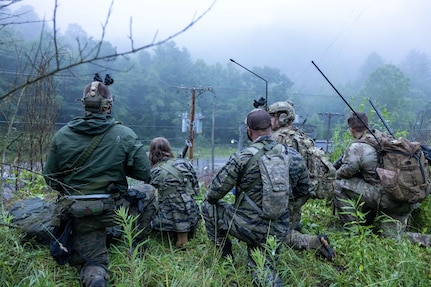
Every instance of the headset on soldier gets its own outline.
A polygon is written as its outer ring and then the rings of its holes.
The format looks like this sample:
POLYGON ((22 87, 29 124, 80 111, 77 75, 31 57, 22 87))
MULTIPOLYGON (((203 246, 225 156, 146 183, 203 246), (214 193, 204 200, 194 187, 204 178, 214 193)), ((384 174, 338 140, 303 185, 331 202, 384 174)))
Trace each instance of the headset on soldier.
POLYGON ((107 86, 111 85, 114 81, 109 74, 106 74, 103 84, 101 77, 96 73, 93 79, 94 80, 91 84, 87 85, 83 92, 83 96, 81 100, 87 112, 96 113, 101 113, 111 105, 113 101, 111 94, 107 86))
POLYGON ((279 125, 283 127, 294 121, 296 116, 295 114, 295 110, 292 103, 289 101, 280 101, 270 105, 268 112, 273 116, 278 116, 279 125))

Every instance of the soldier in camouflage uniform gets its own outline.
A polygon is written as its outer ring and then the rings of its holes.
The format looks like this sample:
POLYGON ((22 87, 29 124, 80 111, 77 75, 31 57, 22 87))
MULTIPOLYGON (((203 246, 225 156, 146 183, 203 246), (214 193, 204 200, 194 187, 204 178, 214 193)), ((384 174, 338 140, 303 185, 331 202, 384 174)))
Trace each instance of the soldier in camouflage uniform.
POLYGON ((200 219, 200 209, 193 196, 199 195, 199 183, 193 166, 186 160, 181 158, 175 159, 174 158, 170 145, 167 139, 162 137, 157 137, 152 140, 150 144, 150 151, 149 156, 152 167, 151 172, 151 184, 157 188, 158 194, 159 209, 157 214, 152 221, 152 228, 163 232, 174 233, 176 236, 176 247, 181 248, 187 243, 189 234, 192 235, 200 219))
MULTIPOLYGON (((205 193, 205 200, 202 207, 206 229, 209 239, 215 243, 222 251, 222 257, 232 256, 232 244, 227 235, 233 236, 246 243, 250 254, 251 250, 262 247, 266 242, 268 235, 275 236, 279 241, 284 242, 289 231, 289 213, 287 209, 284 215, 273 221, 260 217, 257 211, 245 200, 231 204, 220 200, 234 188, 238 186, 237 197, 240 190, 245 190, 260 177, 259 167, 257 163, 252 164, 240 178, 240 175, 253 154, 250 149, 244 149, 233 154, 213 179, 205 193)), ((292 193, 296 196, 300 197, 308 194, 309 186, 309 179, 308 172, 303 159, 298 152, 290 148, 286 147, 289 158, 289 177, 291 181, 292 193)), ((270 116, 265 110, 257 109, 250 112, 247 117, 247 132, 249 139, 255 143, 268 143, 275 142, 271 138, 271 121, 270 116)), ((251 190, 247 191, 247 195, 255 202, 257 206, 262 206, 262 183, 260 179, 251 190)), ((281 286, 281 282, 275 273, 273 279, 272 286, 281 286)), ((255 263, 249 255, 248 267, 254 267, 255 263)), ((256 281, 255 272, 252 277, 256 281)))
MULTIPOLYGON (((52 223, 59 224, 58 218, 73 218, 71 238, 73 248, 69 264, 82 267, 80 275, 83 286, 88 287, 96 287, 107 286, 109 279, 108 269, 109 255, 106 245, 106 232, 107 228, 115 225, 114 214, 115 207, 124 202, 123 198, 128 190, 127 176, 143 181, 150 182, 150 164, 143 146, 134 132, 129 128, 119 123, 111 116, 112 98, 107 85, 103 84, 97 75, 94 81, 85 87, 82 100, 86 112, 85 116, 76 118, 56 132, 52 140, 47 160, 43 172, 47 184, 60 193, 52 223), (75 165, 75 161, 84 151, 89 150, 91 140, 99 134, 104 134, 91 153, 83 158, 80 164, 75 165)), ((140 199, 145 200, 147 209, 146 219, 141 218, 141 228, 149 229, 151 218, 155 211, 155 191, 144 194, 140 199)))
MULTIPOLYGON (((314 141, 301 130, 291 125, 295 119, 295 110, 292 102, 288 101, 281 101, 271 104, 268 111, 271 116, 271 124, 273 132, 272 137, 277 143, 285 144, 299 152, 304 159, 309 171, 314 163, 310 153, 310 151, 324 153, 315 148, 314 141)), ((328 190, 322 191, 325 185, 320 182, 321 178, 315 178, 314 174, 310 174, 310 187, 308 192, 298 195, 292 195, 289 201, 289 207, 291 231, 287 239, 287 244, 297 249, 316 249, 325 257, 330 260, 336 255, 330 246, 326 235, 318 235, 318 236, 300 233, 301 208, 307 201, 311 197, 315 198, 324 196, 317 196, 318 193, 332 193, 332 190, 328 190)), ((326 166, 329 174, 334 174, 335 170, 329 160, 326 166)), ((332 184, 329 186, 332 188, 332 184)))
MULTIPOLYGON (((340 218, 343 223, 357 222, 358 220, 355 215, 354 207, 345 200, 351 200, 356 203, 360 197, 360 202, 364 204, 362 212, 367 213, 365 225, 377 224, 380 230, 382 236, 398 240, 404 238, 427 247, 431 246, 431 235, 408 232, 405 231, 408 219, 414 209, 418 208, 420 204, 411 204, 407 202, 394 201, 384 192, 377 174, 376 169, 378 165, 378 158, 376 149, 370 144, 360 141, 361 139, 370 138, 375 140, 368 130, 368 118, 366 114, 361 112, 356 112, 351 114, 347 120, 350 132, 355 141, 348 146, 342 158, 342 164, 336 172, 336 179, 334 182, 334 204, 340 218), (374 220, 377 215, 386 215, 394 220, 384 220, 377 222, 374 220)), ((373 131, 377 138, 385 137, 389 136, 376 130, 373 131)))

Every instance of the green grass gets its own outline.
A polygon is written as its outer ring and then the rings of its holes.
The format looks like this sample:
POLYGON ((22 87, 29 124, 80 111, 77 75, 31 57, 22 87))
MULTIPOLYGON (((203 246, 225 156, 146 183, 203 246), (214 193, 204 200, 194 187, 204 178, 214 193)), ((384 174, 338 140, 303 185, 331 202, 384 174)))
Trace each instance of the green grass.
MULTIPOLYGON (((316 256, 313 250, 299 251, 286 247, 282 247, 277 269, 285 286, 430 286, 431 280, 429 269, 431 258, 431 250, 417 246, 405 241, 399 243, 370 234, 360 237, 344 231, 331 211, 331 206, 320 200, 311 200, 304 206, 303 221, 303 231, 313 234, 327 233, 332 245, 336 250, 337 256, 334 262, 328 262, 316 256)), ((163 238, 157 234, 152 234, 145 243, 145 252, 130 252, 133 235, 133 218, 124 213, 119 219, 125 229, 125 235, 110 248, 111 260, 110 269, 113 286, 234 286, 229 284, 234 282, 239 286, 251 286, 251 276, 246 269, 247 251, 244 243, 233 240, 233 247, 235 262, 221 260, 214 247, 207 239, 202 221, 195 236, 187 245, 185 250, 178 250, 167 238, 163 238)), ((51 259, 48 247, 29 243, 22 243, 18 230, 4 226, 0 226, 0 281, 3 286, 79 286, 79 270, 69 266, 59 266, 51 259)), ((8 220, 4 214, 2 221, 8 220)))
MULTIPOLYGON (((370 227, 354 226, 350 232, 344 230, 337 218, 333 213, 331 204, 322 200, 309 200, 303 208, 302 226, 305 233, 314 234, 327 234, 338 255, 332 263, 316 256, 314 250, 297 251, 285 246, 281 250, 277 270, 285 286, 403 286, 431 286, 430 264, 431 260, 431 248, 423 248, 406 241, 397 242, 379 237, 370 232, 370 227)), ((251 286, 251 274, 246 270, 247 256, 246 244, 233 239, 234 262, 222 260, 211 242, 207 238, 202 220, 195 236, 186 244, 186 250, 178 250, 168 238, 155 233, 150 235, 145 244, 145 252, 131 251, 131 244, 136 233, 134 229, 134 219, 123 210, 119 210, 118 219, 124 230, 124 236, 110 246, 110 256, 111 286, 117 287, 152 286, 215 286, 251 286)), ((0 286, 73 286, 79 287, 79 270, 74 267, 57 265, 50 255, 48 247, 25 241, 19 231, 8 226, 11 219, 4 212, 0 216, 0 259, 0 286)), ((422 232, 430 231, 431 203, 429 199, 422 203, 422 207, 413 215, 411 230, 422 232)), ((37 195, 41 194, 41 188, 37 184, 35 188, 37 195)), ((22 198, 22 194, 18 192, 16 200, 22 198)), ((228 200, 233 201, 233 196, 229 193, 228 200)), ((26 189, 26 196, 32 193, 26 189)), ((202 194, 205 187, 202 182, 202 194)), ((198 200, 202 202, 202 195, 198 200)))

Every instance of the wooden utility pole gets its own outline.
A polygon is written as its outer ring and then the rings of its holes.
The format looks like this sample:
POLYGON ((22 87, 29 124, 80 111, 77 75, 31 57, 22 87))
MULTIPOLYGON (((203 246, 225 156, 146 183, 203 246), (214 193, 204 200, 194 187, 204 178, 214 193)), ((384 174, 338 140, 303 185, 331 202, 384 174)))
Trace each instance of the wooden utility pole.
POLYGON ((191 91, 191 99, 190 110, 189 131, 189 140, 191 144, 189 148, 189 160, 192 161, 193 159, 194 139, 194 129, 195 111, 195 107, 196 97, 202 94, 207 91, 213 92, 213 91, 212 87, 200 88, 189 88, 181 87, 177 89, 184 89, 188 91, 191 91))
POLYGON ((189 149, 189 160, 191 161, 193 158, 194 138, 194 121, 195 105, 196 91, 197 90, 193 89, 190 91, 192 92, 190 108, 190 113, 189 132, 189 138, 191 145, 191 146, 189 149))

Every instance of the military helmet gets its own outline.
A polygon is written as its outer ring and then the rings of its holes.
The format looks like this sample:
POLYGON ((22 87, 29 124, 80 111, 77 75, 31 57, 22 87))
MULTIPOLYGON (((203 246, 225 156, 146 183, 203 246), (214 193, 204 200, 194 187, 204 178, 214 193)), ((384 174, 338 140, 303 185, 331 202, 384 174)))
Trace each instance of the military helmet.
POLYGON ((280 102, 276 102, 269 106, 269 111, 268 109, 269 114, 274 115, 278 115, 279 119, 279 123, 282 127, 294 121, 296 116, 294 106, 293 108, 293 103, 289 101, 278 101, 280 102))
POLYGON ((104 109, 108 108, 112 104, 113 100, 108 85, 113 83, 113 80, 107 74, 105 79, 105 83, 102 82, 98 74, 95 75, 94 81, 89 84, 85 87, 83 92, 83 96, 81 100, 84 106, 86 111, 94 113, 102 113, 104 109))

